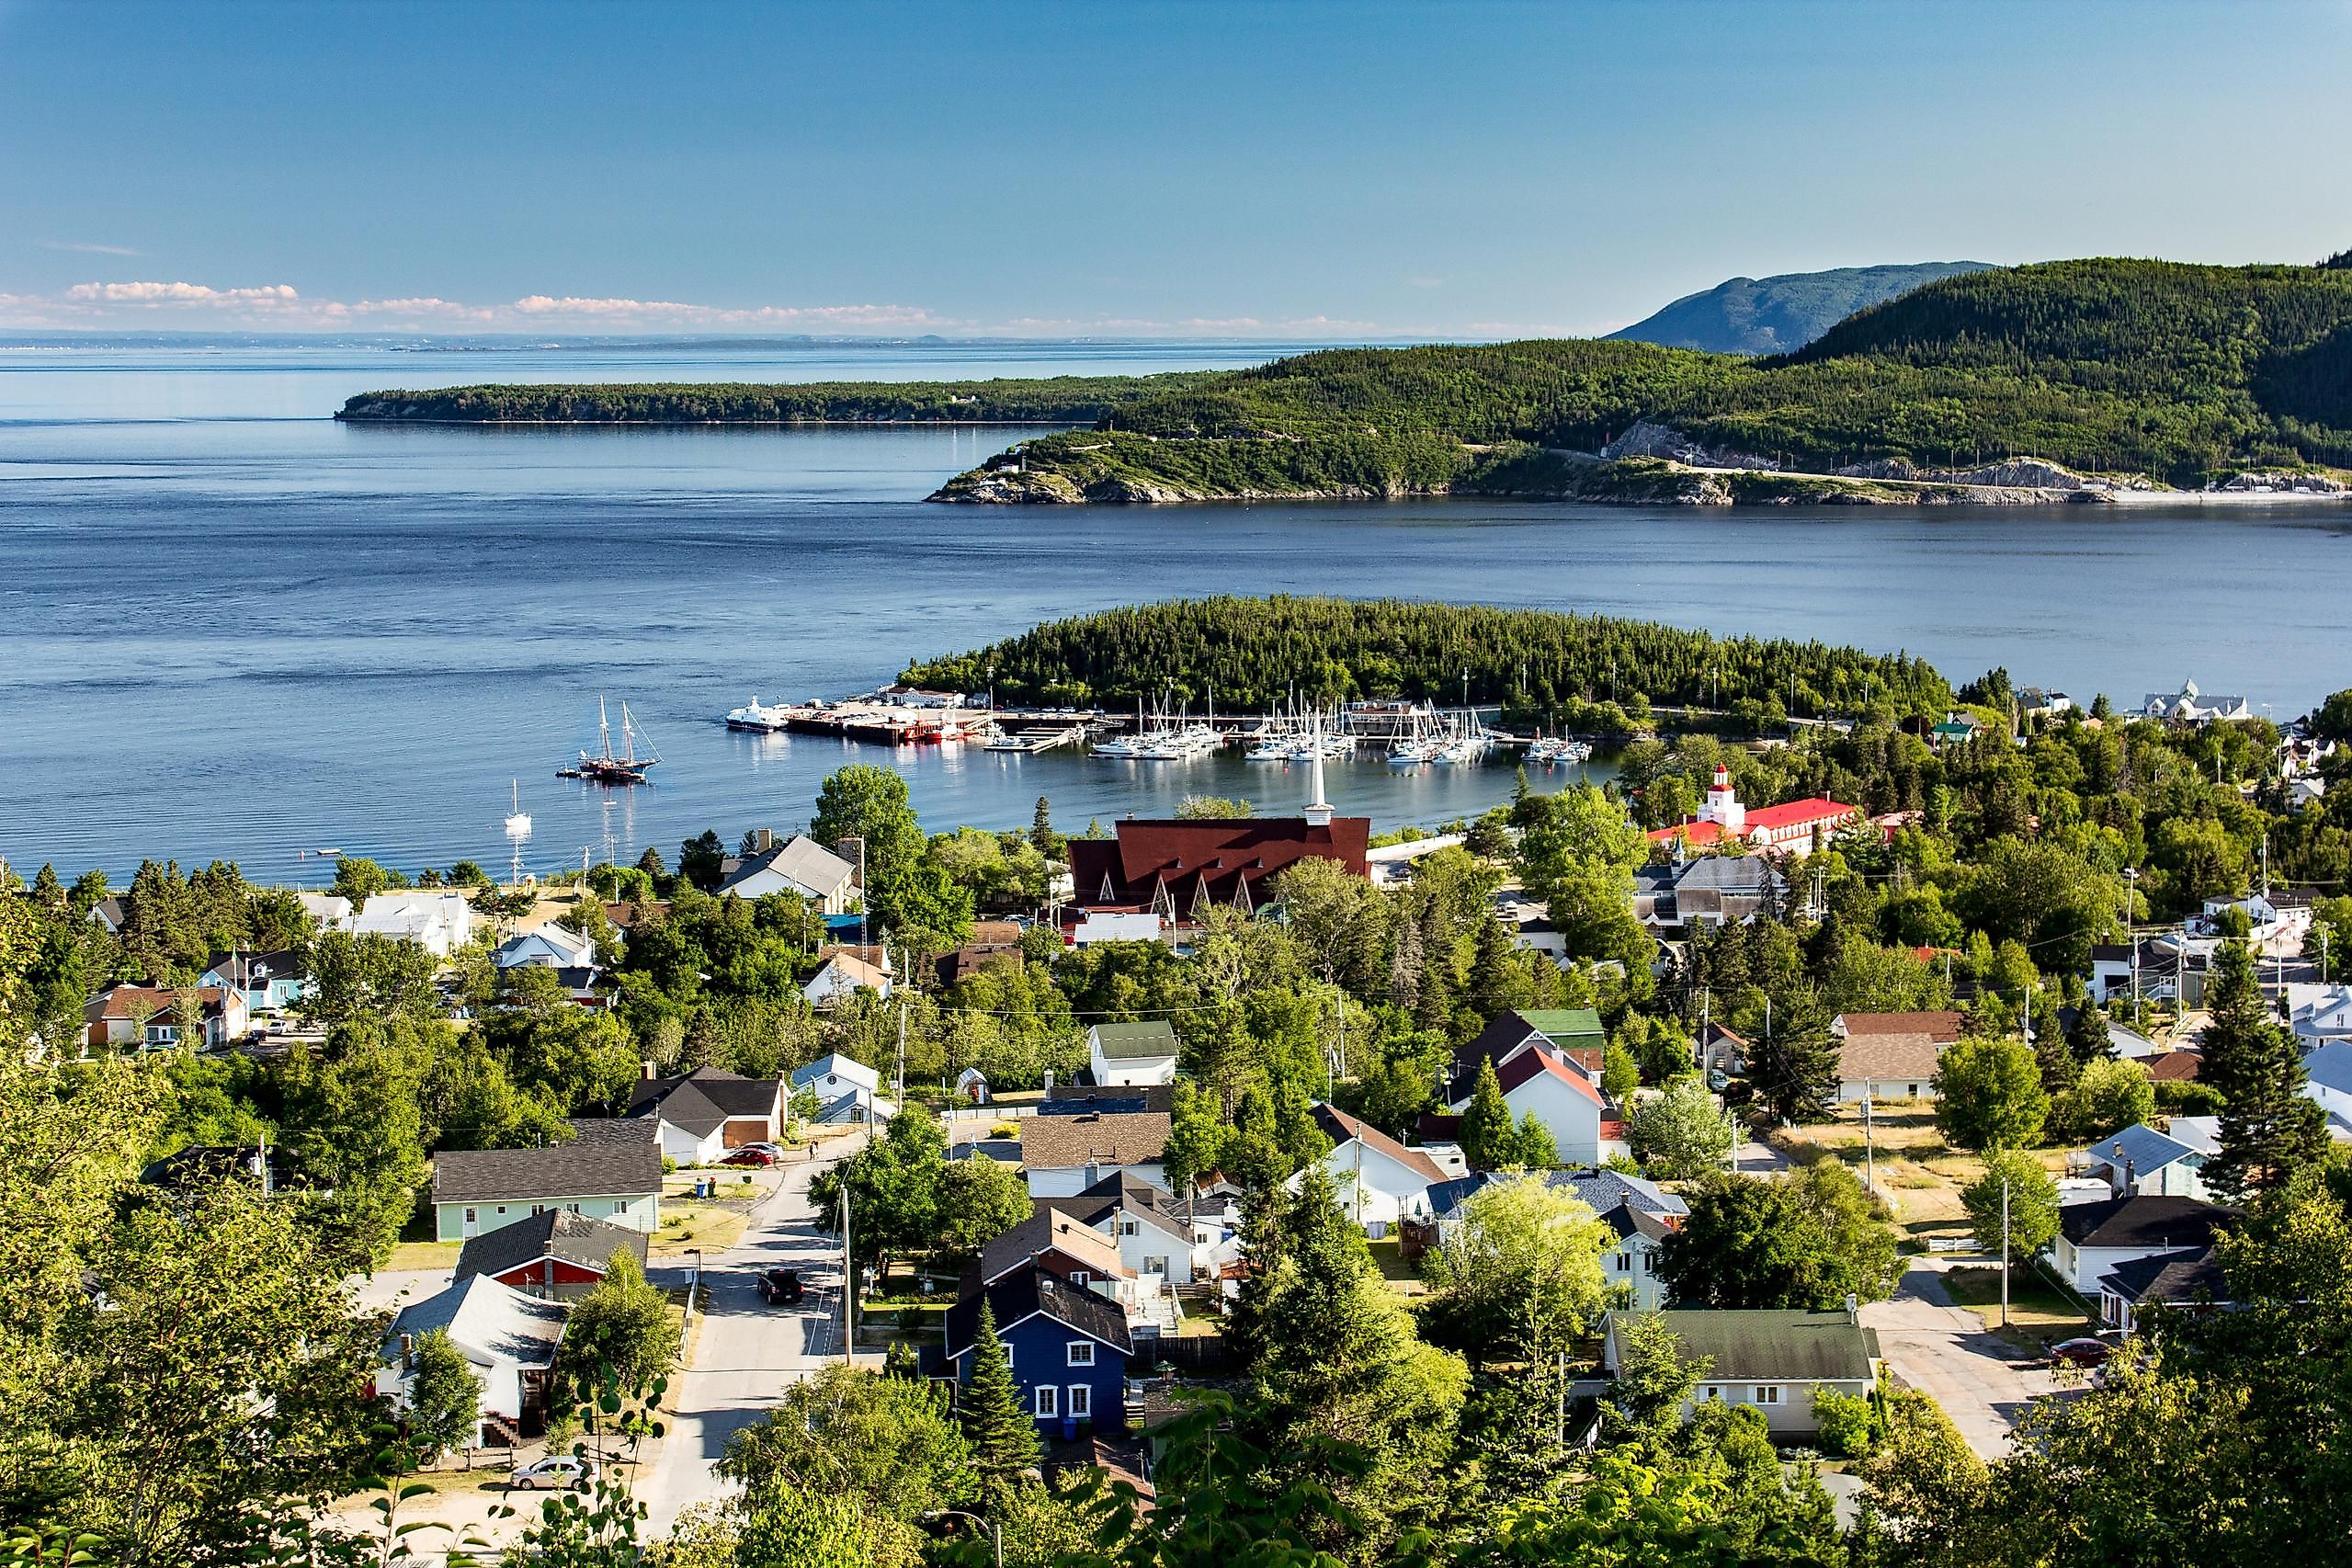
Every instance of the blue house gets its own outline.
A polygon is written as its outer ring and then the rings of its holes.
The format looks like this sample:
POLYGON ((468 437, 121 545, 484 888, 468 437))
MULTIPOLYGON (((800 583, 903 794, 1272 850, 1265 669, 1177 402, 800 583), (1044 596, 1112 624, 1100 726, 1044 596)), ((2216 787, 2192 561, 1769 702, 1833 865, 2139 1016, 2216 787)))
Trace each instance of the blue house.
MULTIPOLYGON (((1117 1433, 1126 1427, 1125 1381, 1133 1346, 1123 1309, 1105 1295, 1070 1284, 1034 1264, 1005 1275, 983 1292, 1023 1400, 1045 1438, 1074 1438, 1084 1433, 1117 1433)), ((945 1356, 960 1385, 969 1381, 983 1293, 975 1289, 951 1308, 947 1317, 945 1356)))
POLYGON ((283 1010, 302 999, 312 989, 306 960, 298 949, 266 953, 231 952, 213 956, 199 980, 200 985, 231 988, 241 992, 249 1011, 283 1010))

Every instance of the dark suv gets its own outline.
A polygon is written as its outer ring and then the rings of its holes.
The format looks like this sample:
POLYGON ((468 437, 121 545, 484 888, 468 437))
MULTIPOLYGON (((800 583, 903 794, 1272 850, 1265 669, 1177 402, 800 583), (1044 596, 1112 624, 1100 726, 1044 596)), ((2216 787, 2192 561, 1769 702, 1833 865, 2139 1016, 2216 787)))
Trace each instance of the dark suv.
POLYGON ((772 1305, 796 1305, 803 1300, 804 1288, 798 1270, 785 1268, 773 1268, 761 1273, 758 1280, 759 1288, 766 1301, 772 1305))

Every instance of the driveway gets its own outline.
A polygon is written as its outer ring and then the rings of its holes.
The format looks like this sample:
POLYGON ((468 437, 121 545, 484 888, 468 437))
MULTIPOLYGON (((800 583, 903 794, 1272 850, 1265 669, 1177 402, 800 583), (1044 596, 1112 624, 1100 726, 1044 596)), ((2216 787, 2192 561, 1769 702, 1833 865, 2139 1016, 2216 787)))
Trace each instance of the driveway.
POLYGON ((2049 1372, 2023 1368, 2018 1352, 1986 1331, 1977 1313, 1953 1305, 1941 1272, 1951 1262, 1974 1263, 1982 1258, 1914 1258, 1893 1298, 1861 1308, 1862 1324, 1878 1331, 1882 1358, 1904 1383, 1935 1398, 1978 1456, 1991 1461, 2005 1455, 2013 1424, 2034 1398, 2055 1391, 2049 1372))
MULTIPOLYGON (((824 1161, 790 1167, 783 1184, 755 1210, 739 1244, 705 1266, 699 1329, 690 1368, 672 1381, 663 1417, 666 1429, 636 1495, 649 1508, 640 1539, 665 1536, 685 1506, 721 1498, 731 1488, 711 1471, 733 1433, 758 1421, 786 1388, 840 1354, 840 1273, 837 1238, 816 1229, 806 1195, 814 1175, 862 1145, 863 1138, 828 1142, 824 1161), (797 1267, 808 1290, 797 1309, 769 1308, 755 1284, 760 1272, 774 1266, 797 1267)), ((691 1272, 687 1267, 669 1265, 652 1271, 661 1283, 683 1285, 691 1272)))

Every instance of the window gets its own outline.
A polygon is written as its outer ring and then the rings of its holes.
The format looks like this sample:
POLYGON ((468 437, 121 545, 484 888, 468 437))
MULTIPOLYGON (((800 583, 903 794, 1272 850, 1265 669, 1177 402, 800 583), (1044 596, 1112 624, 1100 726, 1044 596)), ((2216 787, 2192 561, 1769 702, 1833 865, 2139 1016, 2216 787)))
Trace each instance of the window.
POLYGON ((1654 1277, 1657 1273, 1658 1258, 1656 1253, 1646 1251, 1642 1254, 1642 1272, 1646 1275, 1654 1277))
POLYGON ((1084 1384, 1068 1386, 1068 1410, 1071 1417, 1078 1419, 1091 1419, 1091 1386, 1084 1384))
POLYGON ((1708 1385, 1703 1388, 1701 1395, 1703 1401, 1714 1401, 1721 1398, 1721 1391, 1719 1385, 1708 1385))
POLYGON ((1051 1385, 1040 1385, 1036 1389, 1035 1404, 1035 1415, 1040 1419, 1051 1419, 1058 1417, 1058 1388, 1051 1385))
POLYGON ((1075 1340, 1067 1343, 1066 1364, 1072 1367, 1089 1367, 1094 1366, 1094 1343, 1086 1340, 1075 1340))
POLYGON ((1090 1273, 1086 1270, 1079 1269, 1072 1271, 1070 1278, 1073 1284, 1081 1287, 1086 1287, 1090 1281, 1090 1273))
POLYGON ((536 1217, 547 1212, 547 1206, 534 1203, 531 1207, 531 1215, 536 1217))
POLYGON ((1753 1388, 1752 1403, 1760 1405, 1776 1405, 1780 1403, 1780 1388, 1777 1385, 1757 1385, 1753 1388))
POLYGON ((1621 1252, 1615 1256, 1615 1270, 1620 1274, 1631 1272, 1631 1254, 1625 1252, 1621 1252))
POLYGON ((1119 1234, 1126 1236, 1132 1236, 1139 1233, 1138 1222, 1131 1219, 1121 1220, 1119 1226, 1119 1234))
POLYGON ((582 1213, 581 1205, 577 1203, 572 1203, 565 1206, 569 1212, 576 1215, 582 1213))

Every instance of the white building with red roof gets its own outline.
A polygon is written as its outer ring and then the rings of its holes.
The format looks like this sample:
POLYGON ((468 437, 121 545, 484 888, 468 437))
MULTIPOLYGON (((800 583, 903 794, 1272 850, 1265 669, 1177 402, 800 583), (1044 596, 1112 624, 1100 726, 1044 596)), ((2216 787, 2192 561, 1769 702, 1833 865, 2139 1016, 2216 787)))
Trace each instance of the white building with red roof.
POLYGON ((1718 764, 1704 804, 1694 820, 1648 833, 1650 842, 1671 843, 1680 838, 1692 848, 1709 848, 1737 840, 1752 848, 1800 856, 1809 853, 1817 836, 1824 836, 1862 817, 1858 808, 1819 796, 1751 811, 1740 801, 1731 782, 1727 767, 1718 764))

